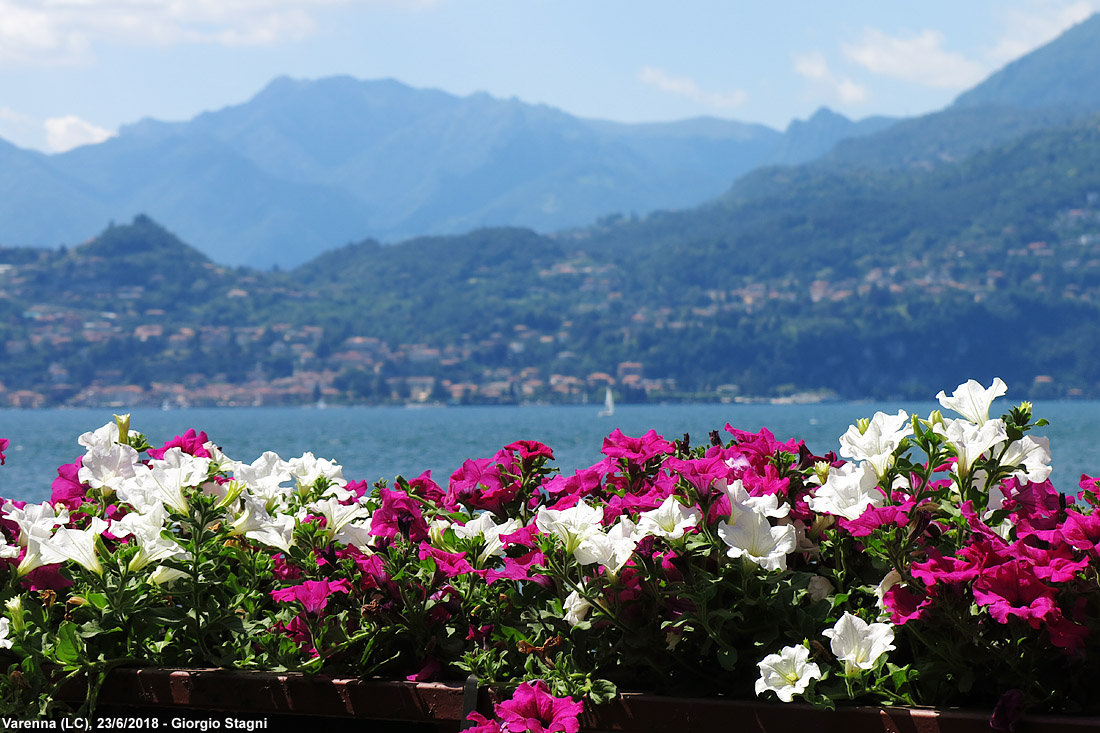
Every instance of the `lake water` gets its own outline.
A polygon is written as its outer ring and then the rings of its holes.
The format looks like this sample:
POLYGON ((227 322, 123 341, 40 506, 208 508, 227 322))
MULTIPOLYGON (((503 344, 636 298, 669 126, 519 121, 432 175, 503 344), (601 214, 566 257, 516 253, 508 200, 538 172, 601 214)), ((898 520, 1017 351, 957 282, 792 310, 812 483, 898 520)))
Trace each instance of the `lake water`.
MULTIPOLYGON (((779 439, 800 438, 817 454, 839 449, 838 437, 859 417, 870 417, 878 410, 894 414, 900 409, 926 416, 938 403, 836 403, 805 405, 730 404, 724 405, 619 405, 613 417, 597 417, 599 406, 452 407, 411 409, 396 407, 331 408, 324 410, 301 408, 241 408, 132 411, 132 427, 146 434, 154 446, 190 428, 204 431, 232 458, 249 463, 268 449, 287 459, 309 451, 342 464, 345 478, 374 480, 402 475, 413 478, 428 468, 441 485, 465 458, 489 457, 506 444, 521 439, 539 440, 553 448, 556 464, 565 474, 599 461, 602 439, 615 428, 635 437, 653 428, 671 441, 689 433, 694 444, 707 443, 709 430, 722 430, 728 421, 735 428, 752 431, 767 426, 779 439)), ((84 452, 75 439, 113 419, 111 409, 80 410, 0 410, 0 436, 10 439, 6 465, 0 468, 0 496, 30 501, 47 499, 58 464, 70 463, 84 452)), ((1051 439, 1054 485, 1067 493, 1076 493, 1080 474, 1100 475, 1100 401, 1036 402, 1035 416, 1047 418, 1052 424, 1033 433, 1051 439)), ((994 415, 1009 409, 1008 401, 1003 399, 994 404, 994 415)))

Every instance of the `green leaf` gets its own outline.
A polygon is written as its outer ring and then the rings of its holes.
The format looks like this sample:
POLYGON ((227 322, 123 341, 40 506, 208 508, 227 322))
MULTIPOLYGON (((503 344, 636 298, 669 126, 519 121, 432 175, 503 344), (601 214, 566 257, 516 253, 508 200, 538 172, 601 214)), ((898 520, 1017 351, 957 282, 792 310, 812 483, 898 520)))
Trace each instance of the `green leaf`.
POLYGON ((63 664, 73 664, 79 661, 84 651, 84 645, 78 634, 77 627, 74 622, 64 621, 58 629, 58 636, 54 651, 57 661, 63 664))
POLYGON ((719 650, 717 657, 719 663, 722 668, 727 671, 732 671, 735 669, 738 658, 736 650, 731 648, 719 650))

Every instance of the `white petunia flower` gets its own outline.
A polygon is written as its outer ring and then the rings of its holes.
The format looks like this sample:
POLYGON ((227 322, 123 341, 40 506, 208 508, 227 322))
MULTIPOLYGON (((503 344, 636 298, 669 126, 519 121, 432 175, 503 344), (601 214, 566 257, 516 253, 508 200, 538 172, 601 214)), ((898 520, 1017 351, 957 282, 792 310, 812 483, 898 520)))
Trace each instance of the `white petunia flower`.
POLYGON ((954 411, 973 424, 981 425, 989 421, 989 410, 994 400, 1007 392, 1007 385, 999 377, 994 379, 991 387, 987 389, 975 380, 969 380, 964 384, 960 385, 949 398, 942 390, 936 395, 937 399, 943 407, 954 411))
POLYGON ((796 528, 790 524, 773 527, 763 515, 753 512, 745 512, 734 525, 727 522, 721 523, 718 528, 719 537, 728 545, 727 555, 732 558, 740 557, 767 570, 778 570, 787 568, 786 559, 788 554, 795 551, 797 545, 796 528))
POLYGON ((41 554, 45 564, 52 564, 67 561, 73 561, 92 572, 102 575, 104 570, 96 551, 96 540, 109 526, 106 521, 98 517, 93 517, 88 528, 83 531, 64 527, 58 529, 52 537, 41 542, 41 554))
POLYGON ((494 523, 492 512, 483 512, 462 525, 455 524, 451 526, 457 537, 465 539, 480 537, 486 545, 479 554, 476 564, 479 568, 491 557, 505 555, 504 543, 499 536, 503 534, 511 534, 522 528, 517 520, 511 518, 500 524, 494 523))
POLYGON ((893 628, 887 623, 873 623, 869 624, 858 617, 846 612, 832 629, 822 631, 823 635, 831 639, 831 650, 838 660, 844 662, 846 676, 858 675, 860 670, 868 670, 874 667, 878 659, 887 652, 895 649, 893 628))
POLYGON ((816 513, 840 516, 850 520, 858 519, 870 506, 881 507, 886 503, 886 497, 877 486, 877 475, 868 462, 861 462, 860 464, 846 463, 839 468, 829 467, 828 477, 824 484, 815 490, 814 495, 808 501, 809 508, 816 513))
POLYGON ((586 536, 574 551, 574 557, 580 565, 597 564, 603 566, 606 572, 612 576, 616 576, 632 555, 638 543, 644 535, 638 532, 635 523, 626 516, 622 516, 607 532, 597 531, 586 536))
MULTIPOLYGON (((119 432, 118 424, 113 421, 94 431, 83 433, 78 439, 78 443, 89 452, 100 450, 108 450, 113 444, 118 444, 119 432)), ((130 430, 128 436, 136 439, 139 435, 138 431, 130 430)))
POLYGON ((639 514, 638 530, 643 536, 650 535, 673 540, 683 537, 688 529, 697 525, 701 517, 701 512, 695 507, 687 507, 680 503, 674 495, 670 495, 658 508, 639 514))
POLYGON ((943 436, 953 449, 957 458, 956 471, 961 475, 969 475, 974 464, 980 457, 998 443, 1007 440, 1006 424, 998 418, 978 424, 964 420, 944 420, 943 426, 937 422, 934 426, 935 432, 943 436))
POLYGON ((804 645, 784 647, 779 653, 766 656, 758 665, 761 675, 754 686, 757 696, 768 690, 774 691, 782 702, 791 702, 794 695, 803 693, 813 679, 820 679, 822 675, 820 669, 815 663, 809 662, 809 651, 804 645))
POLYGON ((855 461, 868 461, 874 468, 876 473, 880 478, 889 469, 893 454, 903 439, 913 433, 909 417, 905 412, 900 410, 894 417, 877 411, 862 434, 857 426, 851 426, 840 439, 840 455, 855 461))
POLYGON ((566 552, 570 554, 574 553, 584 540, 594 534, 603 534, 600 527, 603 516, 603 507, 591 507, 582 499, 576 506, 567 509, 557 510, 540 507, 536 515, 536 526, 541 533, 560 538, 564 544, 566 552))
POLYGON ((291 479, 289 464, 273 452, 267 451, 249 465, 240 465, 233 472, 235 479, 242 481, 248 486, 250 492, 256 496, 261 497, 270 510, 274 505, 283 503, 292 490, 282 485, 291 479))
POLYGON ((789 515, 790 506, 785 502, 780 506, 778 493, 761 496, 751 496, 744 487, 741 479, 736 479, 731 483, 718 487, 726 495, 731 507, 731 513, 728 522, 732 526, 743 513, 754 513, 773 518, 781 518, 789 515))
POLYGON ((1048 479, 1052 471, 1049 439, 1044 437, 1036 439, 1029 436, 1025 436, 1020 439, 1009 444, 1000 459, 1001 464, 1007 466, 1019 466, 1021 467, 1010 475, 1020 480, 1041 483, 1048 479))
POLYGON ((573 590, 565 600, 563 605, 565 613, 565 619, 571 626, 575 626, 584 620, 593 605, 585 599, 577 592, 573 590))
POLYGON ((291 475, 295 480, 300 493, 312 485, 320 478, 325 478, 331 486, 344 487, 347 483, 342 474, 342 467, 333 460, 316 458, 312 452, 306 452, 301 457, 290 459, 287 463, 287 467, 291 475))

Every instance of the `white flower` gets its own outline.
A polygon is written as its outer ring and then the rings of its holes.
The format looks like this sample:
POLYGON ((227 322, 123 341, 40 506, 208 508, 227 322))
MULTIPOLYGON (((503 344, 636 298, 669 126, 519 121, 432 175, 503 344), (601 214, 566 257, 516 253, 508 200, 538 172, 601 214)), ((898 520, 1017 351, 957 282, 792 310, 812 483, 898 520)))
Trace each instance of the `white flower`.
POLYGON ((989 410, 994 399, 1005 394, 1008 390, 1006 385, 999 377, 994 379, 991 387, 987 389, 975 380, 969 380, 957 388, 949 398, 942 390, 936 395, 937 399, 943 407, 954 411, 972 423, 981 425, 989 420, 989 410))
POLYGON ((859 464, 849 463, 843 465, 838 469, 830 466, 827 479, 824 484, 815 490, 814 495, 808 501, 809 508, 816 513, 840 516, 850 520, 858 519, 870 506, 880 507, 885 504, 886 498, 884 494, 877 486, 877 474, 867 461, 859 464))
POLYGON ((580 595, 577 591, 572 591, 565 600, 563 605, 565 612, 565 619, 571 626, 575 626, 584 620, 592 606, 589 602, 580 595))
POLYGON ((350 523, 356 520, 360 520, 370 516, 370 508, 362 504, 341 504, 336 498, 328 498, 306 505, 310 512, 325 516, 325 521, 324 533, 329 542, 350 523))
POLYGON ((858 617, 846 612, 832 629, 824 630, 823 635, 831 639, 831 650, 838 660, 844 662, 846 677, 858 674, 858 670, 870 670, 880 657, 893 649, 894 632, 890 624, 880 623, 869 624, 858 617))
POLYGON ((10 620, 6 617, 0 617, 0 648, 12 648, 14 642, 9 638, 10 626, 10 620))
POLYGON ((686 507, 680 503, 674 495, 670 495, 658 508, 640 514, 638 524, 638 531, 643 535, 652 535, 674 540, 683 537, 688 528, 696 526, 701 516, 701 512, 695 507, 686 507))
POLYGON ((1049 438, 1034 439, 1029 436, 1025 436, 1020 439, 1009 444, 1000 459, 1000 463, 1005 466, 1021 466, 1011 475, 1023 481, 1042 483, 1048 479, 1052 469, 1050 464, 1051 460, 1049 438))
POLYGON ((183 489, 198 486, 206 480, 210 463, 210 458, 194 456, 184 452, 178 446, 166 450, 161 460, 155 460, 150 463, 150 470, 147 476, 143 478, 146 490, 154 497, 177 512, 185 513, 190 509, 183 489))
POLYGON ((635 523, 624 515, 606 534, 601 531, 594 532, 586 536, 574 551, 574 557, 580 565, 597 564, 603 566, 606 572, 613 576, 617 575, 633 553, 643 535, 637 531, 635 523))
POLYGON ((774 691, 782 702, 792 702, 793 695, 804 693, 812 679, 821 679, 821 670, 815 663, 809 662, 809 651, 804 645, 783 647, 779 654, 770 654, 757 664, 761 675, 755 684, 755 691, 758 696, 768 690, 774 691))
POLYGON ((91 572, 102 575, 104 571, 97 554, 95 541, 109 526, 106 521, 98 517, 93 517, 87 529, 79 530, 63 527, 57 530, 51 538, 41 542, 41 555, 46 564, 60 563, 69 560, 75 562, 91 572))
POLYGON ((729 501, 731 509, 729 524, 736 524, 738 518, 744 513, 754 513, 773 518, 781 518, 789 515, 790 507, 786 502, 779 504, 779 496, 775 494, 760 496, 751 496, 744 487, 741 479, 736 479, 731 484, 717 486, 726 496, 729 501))
MULTIPOLYGON (((119 432, 118 424, 113 421, 94 431, 82 434, 78 439, 78 443, 88 451, 107 450, 114 444, 118 444, 119 432)), ((127 435, 132 438, 137 438, 139 434, 136 430, 130 430, 127 435)))
POLYGON ((139 462, 139 454, 129 445, 111 444, 105 447, 98 447, 88 452, 83 458, 78 474, 78 480, 82 483, 87 483, 91 488, 103 491, 105 495, 115 492, 126 479, 134 478, 139 462))
POLYGON ((17 508, 11 501, 6 501, 0 509, 6 518, 16 523, 20 529, 20 535, 18 541, 21 546, 27 546, 29 539, 35 537, 40 539, 47 538, 52 534, 54 527, 66 525, 69 520, 69 514, 67 509, 64 505, 60 505, 59 510, 48 502, 43 502, 39 504, 27 504, 21 508, 17 508))
POLYGON ((862 434, 857 426, 851 426, 840 439, 840 455, 855 461, 869 461, 879 477, 883 476, 888 468, 894 452, 904 438, 912 434, 912 426, 906 413, 900 410, 895 417, 877 411, 862 434))
POLYGON ((244 482, 249 488, 250 492, 263 499, 270 509, 274 504, 283 502, 291 490, 281 484, 290 480, 291 474, 288 463, 284 461, 275 452, 267 451, 249 465, 240 465, 233 472, 236 479, 244 482))
POLYGON ((600 526, 603 516, 603 507, 591 507, 582 500, 576 505, 568 509, 554 510, 540 507, 536 515, 536 526, 541 533, 557 537, 563 541, 567 553, 573 554, 583 541, 594 533, 602 534, 600 526))
POLYGON ((734 525, 727 522, 721 523, 718 528, 719 537, 729 546, 727 553, 730 558, 740 557, 767 570, 786 569, 786 556, 795 550, 797 544, 796 529, 790 524, 773 527, 764 515, 753 512, 745 512, 734 525))
POLYGON ((240 496, 242 511, 230 526, 230 535, 241 535, 287 552, 292 544, 295 518, 289 515, 279 514, 273 516, 268 513, 262 500, 247 493, 240 496))
POLYGON ((518 521, 511 518, 500 524, 494 523, 492 512, 483 512, 462 525, 455 524, 451 526, 457 537, 465 539, 481 538, 485 546, 479 554, 476 564, 479 568, 491 557, 505 555, 503 542, 499 536, 503 534, 511 534, 521 528, 518 521))
POLYGON ((287 468, 299 487, 299 491, 303 493, 305 489, 312 486, 320 478, 326 479, 331 486, 344 487, 347 483, 342 474, 342 466, 336 464, 334 460, 316 458, 312 452, 306 452, 301 457, 290 459, 287 463, 287 468))
POLYGON ((168 518, 164 505, 158 503, 149 513, 143 514, 131 512, 111 525, 112 534, 118 537, 133 535, 140 550, 131 560, 128 566, 129 570, 136 572, 150 564, 170 558, 185 560, 190 559, 191 555, 175 541, 164 536, 163 531, 168 518))
POLYGON ((963 420, 945 420, 943 425, 937 423, 934 427, 935 432, 944 436, 954 451, 957 458, 956 470, 959 475, 969 475, 975 462, 995 445, 1008 438, 1004 421, 998 418, 977 424, 963 420))

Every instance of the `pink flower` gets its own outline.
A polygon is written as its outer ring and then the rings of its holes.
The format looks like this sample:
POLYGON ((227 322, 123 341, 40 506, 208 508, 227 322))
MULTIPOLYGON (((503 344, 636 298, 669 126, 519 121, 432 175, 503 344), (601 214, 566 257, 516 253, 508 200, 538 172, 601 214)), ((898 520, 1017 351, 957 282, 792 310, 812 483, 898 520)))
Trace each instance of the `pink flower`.
POLYGON ((307 613, 319 613, 326 607, 331 594, 335 592, 350 593, 351 587, 348 579, 340 579, 336 581, 306 581, 298 585, 271 591, 272 598, 277 601, 284 602, 300 602, 307 613))
POLYGON ((1026 620, 1032 628, 1039 628, 1041 619, 1058 610, 1054 601, 1054 588, 1042 583, 1024 562, 1010 561, 984 571, 974 582, 973 591, 975 602, 979 605, 988 606, 990 614, 1001 623, 1007 623, 1010 615, 1026 620))
POLYGON ((538 441, 520 440, 505 446, 505 450, 519 453, 521 460, 526 461, 533 461, 538 458, 544 458, 548 460, 553 460, 553 454, 551 449, 547 446, 538 441))
POLYGON ((174 447, 179 447, 184 452, 196 457, 212 458, 204 446, 209 440, 205 432, 197 432, 193 429, 188 429, 183 436, 177 436, 166 442, 161 449, 148 448, 147 453, 153 459, 162 459, 166 451, 174 447))
POLYGON ((489 719, 474 710, 467 716, 466 720, 475 723, 476 725, 464 729, 466 733, 503 733, 499 723, 494 719, 489 719))
POLYGON ((417 501, 403 492, 394 490, 381 489, 382 506, 373 514, 370 532, 377 537, 393 538, 400 534, 415 543, 428 538, 428 527, 417 501))
POLYGON ((87 487, 79 481, 78 474, 82 464, 83 456, 74 463, 61 465, 57 468, 58 477, 51 483, 51 502, 55 503, 60 502, 66 506, 70 511, 76 510, 85 500, 87 493, 87 487))
POLYGON ((558 731, 565 733, 579 733, 579 716, 583 710, 583 702, 575 702, 570 698, 556 698, 551 695, 545 682, 537 679, 534 683, 526 682, 518 687, 511 700, 500 703, 495 706, 496 715, 510 732, 527 731, 531 733, 551 733, 558 731))
POLYGON ((3 465, 5 461, 5 456, 4 451, 8 448, 9 444, 9 440, 4 438, 0 438, 0 465, 3 465))
POLYGON ((419 552, 419 559, 424 560, 431 557, 434 561, 439 572, 448 578, 467 573, 475 572, 466 559, 466 552, 450 553, 433 547, 426 542, 421 542, 419 552))
POLYGON ((504 506, 514 500, 519 489, 519 484, 510 481, 506 483, 502 478, 499 465, 491 458, 474 460, 468 459, 452 474, 444 505, 448 510, 453 510, 460 504, 469 508, 484 509, 500 515, 504 506))
POLYGON ((675 447, 652 429, 639 438, 634 438, 624 435, 619 429, 615 429, 603 442, 602 453, 611 458, 624 458, 633 463, 641 464, 658 455, 673 453, 675 447))
POLYGON ((731 474, 731 469, 720 456, 714 456, 701 459, 694 459, 684 460, 672 457, 665 460, 664 467, 677 473, 700 493, 704 495, 710 492, 715 481, 728 479, 731 474))
POLYGON ((552 581, 548 576, 537 573, 531 574, 532 568, 538 568, 546 565, 546 557, 540 550, 533 550, 517 558, 505 557, 504 562, 504 567, 502 571, 489 569, 485 576, 486 582, 490 584, 501 579, 506 579, 520 581, 530 580, 542 585, 549 585, 552 581))
POLYGON ((839 525, 855 537, 862 537, 870 535, 877 528, 890 526, 903 527, 909 523, 909 512, 916 506, 916 501, 911 499, 899 505, 888 505, 881 507, 870 506, 855 520, 839 519, 839 525))
POLYGON ((445 493, 437 483, 432 480, 431 475, 431 470, 426 470, 418 477, 409 481, 409 487, 411 492, 415 495, 436 504, 441 504, 444 499, 445 493))

